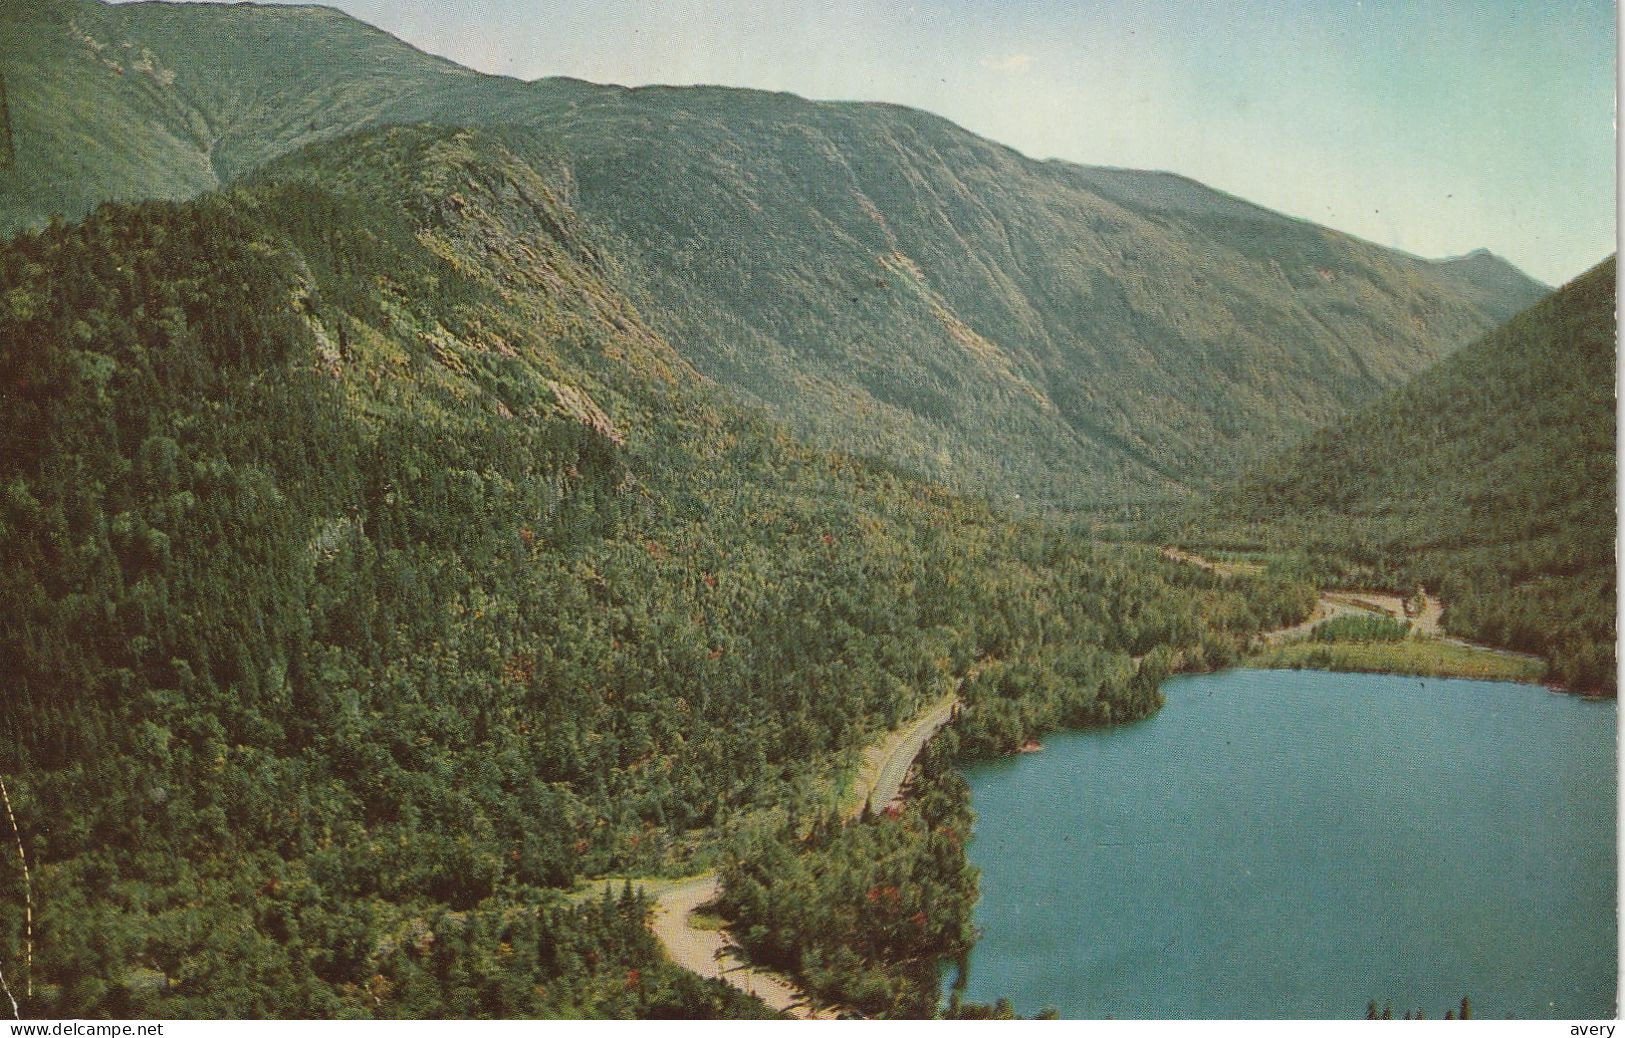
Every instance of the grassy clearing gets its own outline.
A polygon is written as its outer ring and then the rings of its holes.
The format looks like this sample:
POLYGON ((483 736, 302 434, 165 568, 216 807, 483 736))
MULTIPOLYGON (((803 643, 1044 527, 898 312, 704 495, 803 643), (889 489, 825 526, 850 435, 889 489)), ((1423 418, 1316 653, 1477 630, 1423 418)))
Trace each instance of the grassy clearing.
POLYGON ((1259 550, 1234 550, 1212 549, 1207 554, 1211 560, 1228 565, 1239 572, 1258 574, 1280 566, 1289 561, 1289 555, 1280 552, 1259 550))
POLYGON ((571 904, 603 897, 605 888, 609 887, 611 898, 618 898, 622 893, 625 885, 629 882, 635 891, 640 889, 651 898, 657 898, 672 888, 684 885, 701 878, 704 874, 682 877, 647 877, 615 876, 581 880, 574 889, 564 895, 571 904))
POLYGON ((1310 640, 1317 643, 1388 643, 1406 641, 1410 632, 1410 625, 1404 621, 1378 615, 1344 615, 1332 618, 1314 627, 1310 635, 1310 640))
POLYGON ((1412 638, 1400 641, 1322 643, 1310 641, 1295 641, 1273 647, 1247 658, 1246 666, 1283 669, 1307 669, 1514 681, 1536 683, 1543 680, 1546 670, 1545 662, 1487 649, 1458 645, 1427 638, 1412 638))
POLYGON ((688 924, 691 929, 714 931, 720 931, 726 929, 729 924, 728 920, 719 915, 703 911, 695 911, 688 916, 688 924))

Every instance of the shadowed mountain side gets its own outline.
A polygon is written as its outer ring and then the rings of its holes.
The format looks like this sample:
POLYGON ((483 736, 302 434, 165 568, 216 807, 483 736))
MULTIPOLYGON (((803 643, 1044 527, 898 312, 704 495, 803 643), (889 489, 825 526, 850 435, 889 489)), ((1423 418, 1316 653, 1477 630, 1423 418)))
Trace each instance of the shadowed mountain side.
MULTIPOLYGON (((808 103, 785 95, 653 88, 593 91, 542 121, 574 174, 579 210, 612 234, 649 316, 702 371, 767 401, 797 424, 861 450, 887 454, 940 480, 1002 494, 1037 494, 1079 503, 1152 497, 1197 485, 1399 383, 1491 326, 1495 317, 1438 279, 1434 266, 1183 183, 1197 200, 1176 209, 1133 196, 1172 177, 1037 163, 926 114, 887 106, 808 103)), ((1495 314, 1540 297, 1532 282, 1495 314)))
POLYGON ((1200 524, 1210 539, 1227 544, 1306 548, 1313 564, 1352 585, 1377 584, 1409 592, 1419 581, 1442 593, 1445 629, 1460 636, 1539 654, 1551 660, 1555 680, 1590 691, 1615 688, 1615 260, 1611 258, 1479 341, 1218 495, 1200 524))

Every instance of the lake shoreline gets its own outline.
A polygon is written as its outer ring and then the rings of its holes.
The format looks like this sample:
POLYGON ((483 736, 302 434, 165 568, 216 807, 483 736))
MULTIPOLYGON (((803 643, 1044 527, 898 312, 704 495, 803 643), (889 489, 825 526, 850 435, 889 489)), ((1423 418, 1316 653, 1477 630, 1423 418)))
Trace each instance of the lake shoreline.
MULTIPOLYGON (((1168 725, 1146 724, 1112 725, 1110 731, 1089 729, 1063 730, 1053 733, 1055 738, 1045 738, 1045 748, 1054 752, 1056 761, 1065 760, 1066 764, 1037 765, 1040 758, 1049 757, 1048 753, 1040 755, 1008 754, 995 758, 962 762, 960 771, 974 785, 973 806, 978 820, 976 842, 983 842, 982 853, 971 857, 971 863, 982 870, 983 878, 981 893, 975 909, 983 936, 977 943, 965 980, 967 984, 962 997, 979 1001, 1002 995, 1011 997, 1019 1013, 1028 1014, 1043 1006, 1058 1006, 1064 1016, 1078 1018, 1097 1018, 1102 1015, 1115 1015, 1127 1019, 1146 1012, 1152 1015, 1180 1015, 1193 1011, 1192 1007, 1205 1003, 1193 1001, 1177 1012, 1164 1003, 1155 1011, 1145 1009, 1143 1005, 1136 1009, 1132 1000, 1126 1000, 1120 1005, 1115 1003, 1105 1008, 1082 1008, 1086 1005, 1094 1006, 1093 997, 1068 988, 1067 969, 1053 968, 1046 962, 1034 960, 1018 968, 1005 968, 1013 961, 1007 957, 1036 942, 1045 947, 1054 947, 1058 935, 1047 931, 1042 921, 1063 908, 1074 904, 1101 903, 1099 898, 1086 897, 1068 888, 1067 896, 1059 896, 1048 888, 1030 865, 1020 866, 1008 860, 1012 854, 1024 860, 1033 853, 1016 846, 1022 836, 1035 826, 1054 833, 1061 842, 1071 841, 1067 849, 1054 857, 1068 861, 1068 869, 1075 868, 1080 856, 1097 855, 1108 875, 1133 874, 1134 866, 1121 862, 1120 855, 1127 853, 1139 853, 1166 866, 1169 861, 1186 861, 1177 854, 1170 858, 1167 849, 1158 850, 1166 841, 1167 831, 1183 831, 1182 827, 1211 816, 1216 817, 1223 812, 1214 813, 1197 810, 1175 810, 1180 825, 1153 827, 1136 839, 1136 812, 1125 813, 1111 806, 1129 802, 1141 802, 1141 798, 1121 791, 1113 792, 1109 784, 1098 790, 1095 797, 1076 797, 1075 792, 1080 779, 1077 774, 1068 773, 1056 789, 1051 789, 1059 780, 1048 771, 1065 772, 1074 767, 1078 758, 1072 746, 1078 738, 1102 733, 1110 737, 1101 747, 1116 747, 1112 752, 1118 760, 1112 767, 1124 765, 1146 771, 1147 788, 1164 788, 1165 784, 1153 759, 1165 763, 1170 760, 1191 759, 1189 755, 1173 750, 1151 751, 1138 743, 1157 743, 1166 738, 1168 725), (1045 823, 1028 818, 1022 825, 1010 825, 1008 818, 1026 813, 1030 815, 1035 805, 1049 805, 1046 809, 1053 811, 1055 806, 1088 802, 1101 805, 1096 813, 1103 815, 1097 824, 1083 824, 1069 817, 1045 823), (1004 923, 988 923, 987 906, 994 903, 1002 905, 994 918, 1004 918, 1004 923), (1006 874, 1003 883, 999 879, 1001 862, 1004 872, 1018 871, 1022 878, 1012 886, 1012 877, 1006 874), (1026 932, 1033 927, 1045 932, 1038 937, 1026 932), (1073 794, 1062 796, 1059 791, 1060 786, 1073 790, 1073 794), (1013 926, 1018 929, 1000 932, 1000 926, 1013 926), (1048 982, 1059 986, 1045 987, 1048 982), (1121 737, 1128 742, 1116 741, 1121 737), (1085 834, 1080 844, 1080 834, 1085 834), (1032 770, 1036 764, 1040 770, 1032 770)), ((1460 754, 1441 752, 1436 748, 1424 749, 1433 745, 1429 740, 1439 737, 1439 732, 1447 732, 1456 738, 1462 717, 1474 718, 1477 726, 1472 737, 1477 740, 1495 742, 1505 737, 1505 720, 1496 723, 1495 717, 1507 718, 1519 716, 1526 711, 1536 717, 1549 715, 1547 707, 1570 697, 1558 696, 1556 701, 1551 696, 1529 697, 1536 682, 1395 674, 1364 672, 1298 670, 1288 675, 1286 668, 1259 668, 1243 662, 1236 665, 1202 673, 1188 672, 1171 676, 1168 683, 1176 687, 1169 689, 1169 706, 1151 716, 1150 721, 1167 720, 1170 715, 1169 708, 1178 703, 1185 707, 1185 724, 1175 726, 1186 729, 1187 733, 1206 732, 1206 720, 1189 712, 1233 716, 1231 733, 1239 748, 1245 739, 1258 743, 1252 748, 1261 752, 1253 754, 1254 765, 1248 765, 1271 773, 1279 766, 1281 738, 1279 732, 1265 733, 1268 725, 1252 725, 1243 719, 1234 719, 1237 695, 1243 700, 1254 699, 1252 688, 1255 680, 1277 689, 1274 698, 1280 700, 1281 681, 1286 681, 1295 687, 1300 676, 1305 682, 1317 681, 1327 685, 1327 695, 1300 699, 1296 692, 1291 693, 1277 706, 1289 702, 1318 703, 1313 709, 1318 712, 1323 706, 1341 718, 1346 714, 1366 715, 1381 712, 1381 702, 1404 685, 1410 685, 1411 692, 1397 692, 1399 698, 1409 703, 1408 713, 1414 716, 1414 722, 1397 726, 1389 738, 1397 741, 1401 750, 1391 757, 1381 756, 1376 760, 1392 760, 1421 761, 1423 767, 1442 768, 1446 774, 1462 766, 1463 761, 1489 758, 1485 753, 1460 754), (1211 693, 1202 696, 1201 688, 1185 689, 1182 685, 1211 681, 1230 688, 1228 695, 1221 691, 1218 705, 1211 703, 1211 693), (1441 684, 1438 699, 1431 687, 1424 692, 1417 690, 1416 682, 1406 681, 1412 678, 1423 679, 1434 677, 1441 684), (1389 679, 1402 684, 1362 686, 1357 683, 1366 678, 1376 680, 1389 679), (1484 688, 1463 690, 1457 682, 1466 682, 1484 688), (1369 688, 1373 695, 1355 694, 1364 688, 1369 688), (1500 686, 1504 691, 1494 692, 1494 686, 1500 686), (1350 678, 1356 683, 1351 686, 1345 684, 1350 678), (1272 762, 1266 765, 1258 762, 1267 760, 1272 762)), ((1136 961, 1134 956, 1145 954, 1172 954, 1176 964, 1187 965, 1202 954, 1194 949, 1204 945, 1199 939, 1194 945, 1189 943, 1193 934, 1241 932, 1234 928, 1192 929, 1183 924, 1179 926, 1163 927, 1177 932, 1145 934, 1131 928, 1127 931, 1106 926, 1073 930, 1061 929, 1059 935, 1065 946, 1089 949, 1088 960, 1096 963, 1123 958, 1136 961), (1086 933, 1108 934, 1124 932, 1133 934, 1124 945, 1097 946, 1084 939, 1082 944, 1075 943, 1086 933), (1186 935, 1176 945, 1164 946, 1165 941, 1172 941, 1178 932, 1186 935), (1176 951, 1169 953, 1167 947, 1173 947, 1176 951)), ((1322 1005, 1335 1004, 1335 1008, 1323 1008, 1320 1012, 1338 1015, 1344 1012, 1343 1001, 1348 1000, 1346 1011, 1350 1018, 1356 1018, 1372 997, 1380 1002, 1391 998, 1395 1007, 1424 1008, 1431 1014, 1441 1013, 1465 993, 1471 994, 1475 1003, 1483 1002, 1478 989, 1450 994, 1419 989, 1408 990, 1402 984, 1384 988, 1372 981, 1372 989, 1356 998, 1353 992, 1332 992, 1334 997, 1322 1005)), ((1290 837, 1284 842, 1291 845, 1285 853, 1293 860, 1304 854, 1320 862, 1335 861, 1340 868, 1352 857, 1337 853, 1325 854, 1318 850, 1302 850, 1312 845, 1300 836, 1295 845, 1290 837)), ((1339 722, 1326 727, 1312 726, 1304 730, 1306 734, 1328 731, 1335 733, 1333 738, 1340 742, 1346 737, 1357 742, 1375 730, 1369 726, 1349 725, 1339 722)), ((1380 813, 1367 812, 1369 830, 1362 841, 1354 841, 1359 847, 1378 846, 1389 831, 1380 813)), ((1194 734, 1184 736, 1208 747, 1208 754, 1218 754, 1212 759, 1230 764, 1236 760, 1228 738, 1223 741, 1224 750, 1216 750, 1212 735, 1208 733, 1198 737, 1194 734)), ((1411 863, 1462 861, 1461 853, 1452 854, 1441 851, 1437 853, 1422 853, 1404 856, 1400 860, 1407 863, 1403 868, 1413 867, 1411 863)), ((1179 885, 1154 884, 1148 887, 1147 899, 1167 895, 1178 896, 1183 889, 1195 889, 1181 886, 1186 880, 1182 879, 1179 885)), ((1439 825, 1418 825, 1405 831, 1411 836, 1426 832, 1455 832, 1452 826, 1443 824, 1444 819, 1454 817, 1445 813, 1438 819, 1439 825)), ((1251 1009, 1255 1016, 1268 1016, 1275 1012, 1287 1012, 1286 1002, 1272 1005, 1261 1001, 1251 1009)), ((1539 770, 1543 766, 1537 762, 1546 754, 1526 754, 1519 757, 1519 767, 1539 770)), ((1420 929, 1409 928, 1399 931, 1414 937, 1420 934, 1444 932, 1444 928, 1407 923, 1405 927, 1421 926, 1420 929)), ((1259 864, 1252 858, 1253 850, 1234 849, 1225 856, 1233 856, 1253 867, 1259 864)), ((1133 917, 1138 920, 1155 920, 1165 915, 1142 907, 1133 917)), ((1301 805, 1306 803, 1320 809, 1320 797, 1296 797, 1288 799, 1301 805)), ((1378 864, 1363 867, 1380 870, 1386 866, 1380 863, 1397 860, 1388 855, 1375 855, 1372 860, 1378 864)), ((1289 933, 1300 936, 1311 933, 1312 928, 1294 924, 1287 927, 1289 933)), ((1188 802, 1183 792, 1179 797, 1164 797, 1161 802, 1177 805, 1188 802)), ((1584 730, 1592 729, 1589 723, 1570 712, 1570 723, 1576 723, 1584 730)), ((948 994, 953 979, 952 970, 944 974, 944 999, 948 994)), ((1237 873, 1233 868, 1215 882, 1225 883, 1237 873)), ((1339 809, 1332 811, 1337 817, 1347 819, 1355 816, 1339 809)), ((1288 758, 1302 765, 1304 754, 1294 753, 1288 758)), ((1422 912, 1432 907, 1427 905, 1416 905, 1406 909, 1422 912)), ((1405 803, 1410 805, 1409 794, 1402 792, 1395 794, 1405 803)), ((1341 803, 1338 798, 1342 793, 1334 791, 1328 795, 1332 802, 1341 803)), ((1424 971, 1420 975, 1443 981, 1444 977, 1424 971)), ((1585 697, 1588 701, 1607 703, 1609 698, 1585 697)), ((1186 997, 1186 995, 1170 995, 1177 1009, 1178 999, 1186 997)), ((1374 773, 1381 776, 1386 765, 1379 764, 1374 773)), ((1297 903, 1301 905, 1313 904, 1309 898, 1302 898, 1297 903)), ((1283 902, 1273 897, 1267 904, 1278 906, 1283 902)), ((1429 798, 1426 802, 1436 806, 1444 802, 1429 798)), ((1534 1011, 1531 1007, 1519 1012, 1520 1017, 1534 1011)), ((1380 889, 1404 884, 1377 884, 1380 889)), ((1166 997, 1152 991, 1147 997, 1156 998, 1166 997)), ((1193 842, 1208 846, 1201 839, 1192 836, 1193 842)), ((1144 922, 1153 930, 1158 930, 1155 922, 1144 922)), ((1272 716, 1273 706, 1265 706, 1264 711, 1272 716)), ((1252 876, 1251 872, 1241 869, 1239 875, 1252 876)), ((1474 860, 1492 861, 1493 855, 1474 860)), ((1091 752, 1087 759, 1097 759, 1097 753, 1091 752)), ((1368 756, 1360 753, 1353 753, 1355 759, 1368 756)), ((1469 791, 1468 798, 1479 796, 1477 792, 1469 791)), ((1114 898, 1102 902, 1108 905, 1116 903, 1114 898)), ((1106 983, 1097 977, 1094 981, 1097 985, 1106 983)), ((1402 912, 1394 917, 1411 918, 1402 912)), ((1196 769, 1213 767, 1211 762, 1196 769)), ((1321 832, 1317 822, 1314 831, 1321 832)), ((1447 918, 1449 913, 1442 913, 1441 918, 1447 918)), ((1259 817, 1275 817, 1268 813, 1259 817)), ((1470 943, 1464 947, 1478 948, 1470 943)), ((1259 977, 1265 969, 1261 964, 1259 977)), ((1176 984, 1171 990, 1181 990, 1176 984)), ((1222 899, 1210 898, 1214 903, 1222 899)), ((1058 843, 1054 849, 1061 850, 1058 843)), ((1561 708, 1570 711, 1576 708, 1561 708)), ((1111 769, 1102 769, 1103 774, 1111 769)))
MULTIPOLYGON (((1315 606, 1308 617, 1298 623, 1258 633, 1237 666, 1261 669, 1321 670, 1336 673, 1359 673, 1511 682, 1540 685, 1553 692, 1599 701, 1618 698, 1604 691, 1576 688, 1549 679, 1552 664, 1544 657, 1449 636, 1443 627, 1444 603, 1432 593, 1419 590, 1412 601, 1391 593, 1364 588, 1320 588, 1315 606), (1390 619, 1410 627, 1410 636, 1398 642, 1312 642, 1313 631, 1324 623, 1347 615, 1390 619)), ((1226 579, 1260 576, 1266 569, 1261 563, 1221 562, 1172 546, 1164 546, 1160 553, 1169 560, 1204 569, 1226 579)))
POLYGON ((1550 679, 1548 663, 1540 657, 1457 639, 1421 636, 1397 643, 1365 642, 1315 642, 1306 638, 1277 644, 1250 653, 1234 663, 1233 668, 1264 670, 1293 670, 1500 682, 1542 687, 1551 693, 1596 702, 1614 701, 1618 697, 1602 691, 1571 686, 1550 679))
POLYGON ((1318 642, 1306 639, 1277 645, 1249 654, 1238 661, 1237 667, 1265 670, 1300 670, 1495 681, 1550 687, 1546 680, 1545 662, 1503 654, 1492 649, 1460 646, 1429 638, 1396 643, 1370 642, 1318 642))

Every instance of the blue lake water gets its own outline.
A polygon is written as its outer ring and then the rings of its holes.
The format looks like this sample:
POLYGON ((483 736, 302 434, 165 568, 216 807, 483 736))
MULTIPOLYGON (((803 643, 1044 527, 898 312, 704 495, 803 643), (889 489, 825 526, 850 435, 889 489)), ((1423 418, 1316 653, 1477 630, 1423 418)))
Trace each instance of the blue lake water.
POLYGON ((986 1002, 1007 995, 1024 1016, 1052 1006, 1066 1018, 1361 1018, 1370 999, 1438 1017, 1470 995, 1478 1017, 1613 1017, 1617 983, 1616 707, 1516 684, 1314 672, 1239 670, 1173 679, 1164 687, 1167 705, 1150 720, 1111 729, 1051 736, 1042 751, 969 770, 978 823, 969 858, 983 873, 967 999, 986 1002))

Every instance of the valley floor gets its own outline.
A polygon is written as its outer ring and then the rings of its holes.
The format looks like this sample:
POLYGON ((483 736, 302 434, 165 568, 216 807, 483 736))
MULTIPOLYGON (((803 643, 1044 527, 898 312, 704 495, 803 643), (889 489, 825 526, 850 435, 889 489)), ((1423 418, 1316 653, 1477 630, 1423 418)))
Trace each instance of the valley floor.
MULTIPOLYGON (((1446 636, 1442 629, 1443 603, 1434 595, 1425 593, 1421 609, 1412 615, 1399 595, 1363 589, 1323 589, 1312 614, 1300 623, 1262 633, 1258 647, 1242 662, 1247 666, 1267 668, 1313 669, 1543 683, 1547 672, 1546 661, 1536 656, 1446 636), (1401 641, 1339 642, 1311 642, 1310 636, 1322 623, 1344 616, 1380 617, 1410 624, 1411 636, 1401 641)), ((1163 556, 1228 576, 1261 572, 1256 564, 1212 561, 1194 553, 1171 547, 1163 549, 1163 556)))

